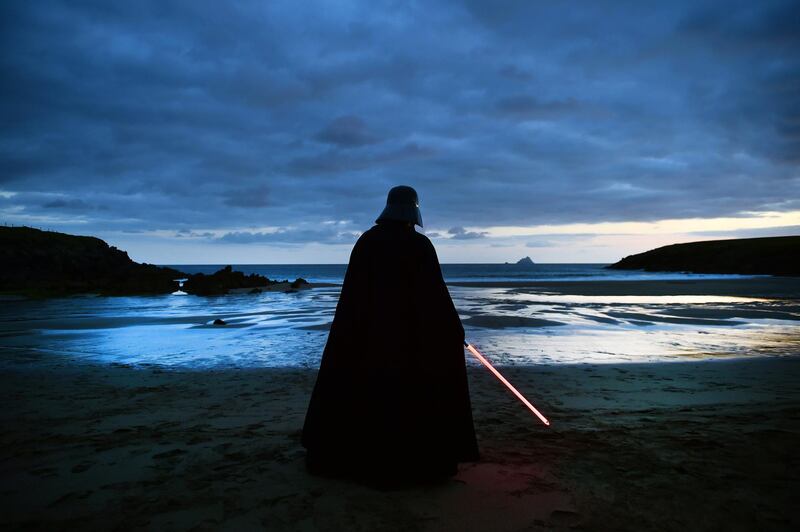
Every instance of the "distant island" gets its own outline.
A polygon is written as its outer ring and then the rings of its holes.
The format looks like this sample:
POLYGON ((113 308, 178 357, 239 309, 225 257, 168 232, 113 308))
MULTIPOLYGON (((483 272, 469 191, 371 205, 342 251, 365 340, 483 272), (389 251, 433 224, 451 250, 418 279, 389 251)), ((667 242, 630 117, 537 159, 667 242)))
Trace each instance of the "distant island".
POLYGON ((198 295, 216 295, 236 291, 261 291, 279 287, 289 290, 305 287, 308 283, 303 279, 297 279, 293 282, 272 280, 257 274, 244 275, 228 266, 210 275, 199 273, 190 275, 175 269, 134 262, 126 253, 96 237, 78 236, 26 227, 0 227, 0 292, 44 297, 82 293, 98 293, 102 295, 139 295, 171 293, 179 289, 179 280, 183 280, 182 291, 198 295))
POLYGON ((628 270, 639 269, 647 271, 674 271, 698 273, 745 274, 759 274, 783 276, 800 276, 800 236, 773 237, 706 241, 668 245, 642 253, 628 256, 606 268, 628 270))
POLYGON ((522 258, 515 263, 511 263, 507 262, 503 263, 506 265, 513 266, 532 266, 535 264, 529 256, 527 256, 522 258))

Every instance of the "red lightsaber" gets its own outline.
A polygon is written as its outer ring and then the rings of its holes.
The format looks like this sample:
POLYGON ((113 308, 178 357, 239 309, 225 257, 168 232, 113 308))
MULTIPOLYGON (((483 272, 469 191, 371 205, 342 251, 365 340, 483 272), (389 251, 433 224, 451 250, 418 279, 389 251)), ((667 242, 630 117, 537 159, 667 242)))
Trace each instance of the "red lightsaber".
POLYGON ((464 344, 467 349, 503 383, 521 402, 547 426, 551 423, 511 384, 508 380, 499 373, 477 349, 465 341, 464 344))

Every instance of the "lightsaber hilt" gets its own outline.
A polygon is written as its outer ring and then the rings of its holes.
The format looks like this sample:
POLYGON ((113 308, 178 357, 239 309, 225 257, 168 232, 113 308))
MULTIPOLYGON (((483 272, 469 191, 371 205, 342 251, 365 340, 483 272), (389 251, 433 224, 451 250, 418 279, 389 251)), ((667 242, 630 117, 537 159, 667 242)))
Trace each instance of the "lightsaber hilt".
POLYGON ((467 342, 464 340, 464 346, 488 369, 536 416, 548 427, 551 423, 501 374, 489 362, 479 351, 467 342))

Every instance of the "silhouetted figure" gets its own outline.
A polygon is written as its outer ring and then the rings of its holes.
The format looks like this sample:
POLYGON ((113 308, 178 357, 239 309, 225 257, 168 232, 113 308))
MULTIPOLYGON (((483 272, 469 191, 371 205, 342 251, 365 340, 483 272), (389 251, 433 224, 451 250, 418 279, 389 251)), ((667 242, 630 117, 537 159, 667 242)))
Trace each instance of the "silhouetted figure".
POLYGON ((430 479, 455 474, 457 462, 478 460, 463 350, 464 331, 445 284, 434 248, 428 238, 414 230, 414 223, 423 226, 415 190, 401 185, 390 190, 386 207, 374 225, 359 238, 353 249, 303 428, 302 442, 307 450, 307 464, 311 473, 352 476, 382 482, 430 479))

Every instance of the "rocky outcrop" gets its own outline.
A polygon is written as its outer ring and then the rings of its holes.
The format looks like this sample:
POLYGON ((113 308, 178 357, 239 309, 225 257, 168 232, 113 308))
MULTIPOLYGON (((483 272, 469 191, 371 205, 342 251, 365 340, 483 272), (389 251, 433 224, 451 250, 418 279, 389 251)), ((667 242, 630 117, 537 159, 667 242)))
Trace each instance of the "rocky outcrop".
MULTIPOLYGON (((260 293, 262 288, 279 283, 257 274, 246 275, 227 266, 211 275, 199 273, 190 275, 171 268, 138 263, 130 259, 126 252, 109 245, 101 239, 87 236, 78 236, 26 227, 0 227, 0 292, 44 297, 82 293, 98 293, 104 295, 138 295, 171 293, 179 289, 177 279, 186 279, 181 290, 194 295, 213 295, 224 294, 233 289, 251 289, 250 293, 260 293)), ((299 278, 290 285, 296 288, 309 284, 303 279, 299 278)), ((289 281, 279 281, 288 285, 289 281)))
POLYGON ((22 293, 33 295, 52 295, 94 292, 110 295, 171 293, 179 286, 175 280, 185 275, 174 269, 135 262, 124 252, 95 237, 77 236, 25 227, 0 227, 0 291, 22 293))
POLYGON ((800 236, 757 238, 708 241, 677 244, 662 247, 642 253, 626 257, 607 268, 628 270, 637 269, 648 271, 672 271, 700 273, 747 274, 760 274, 790 276, 800 276, 800 236))
POLYGON ((301 278, 296 278, 296 280, 291 283, 290 287, 293 289, 297 289, 301 288, 305 285, 306 285, 310 284, 305 279, 301 278))
POLYGON ((207 274, 199 273, 189 276, 187 280, 183 285, 183 290, 190 294, 201 295, 215 295, 226 294, 229 290, 234 289, 248 288, 255 289, 278 283, 263 276, 256 274, 246 275, 239 271, 234 271, 231 266, 227 266, 208 276, 207 274))
POLYGON ((506 262, 505 265, 524 267, 532 266, 535 264, 529 256, 527 256, 522 258, 515 263, 510 263, 506 262))

